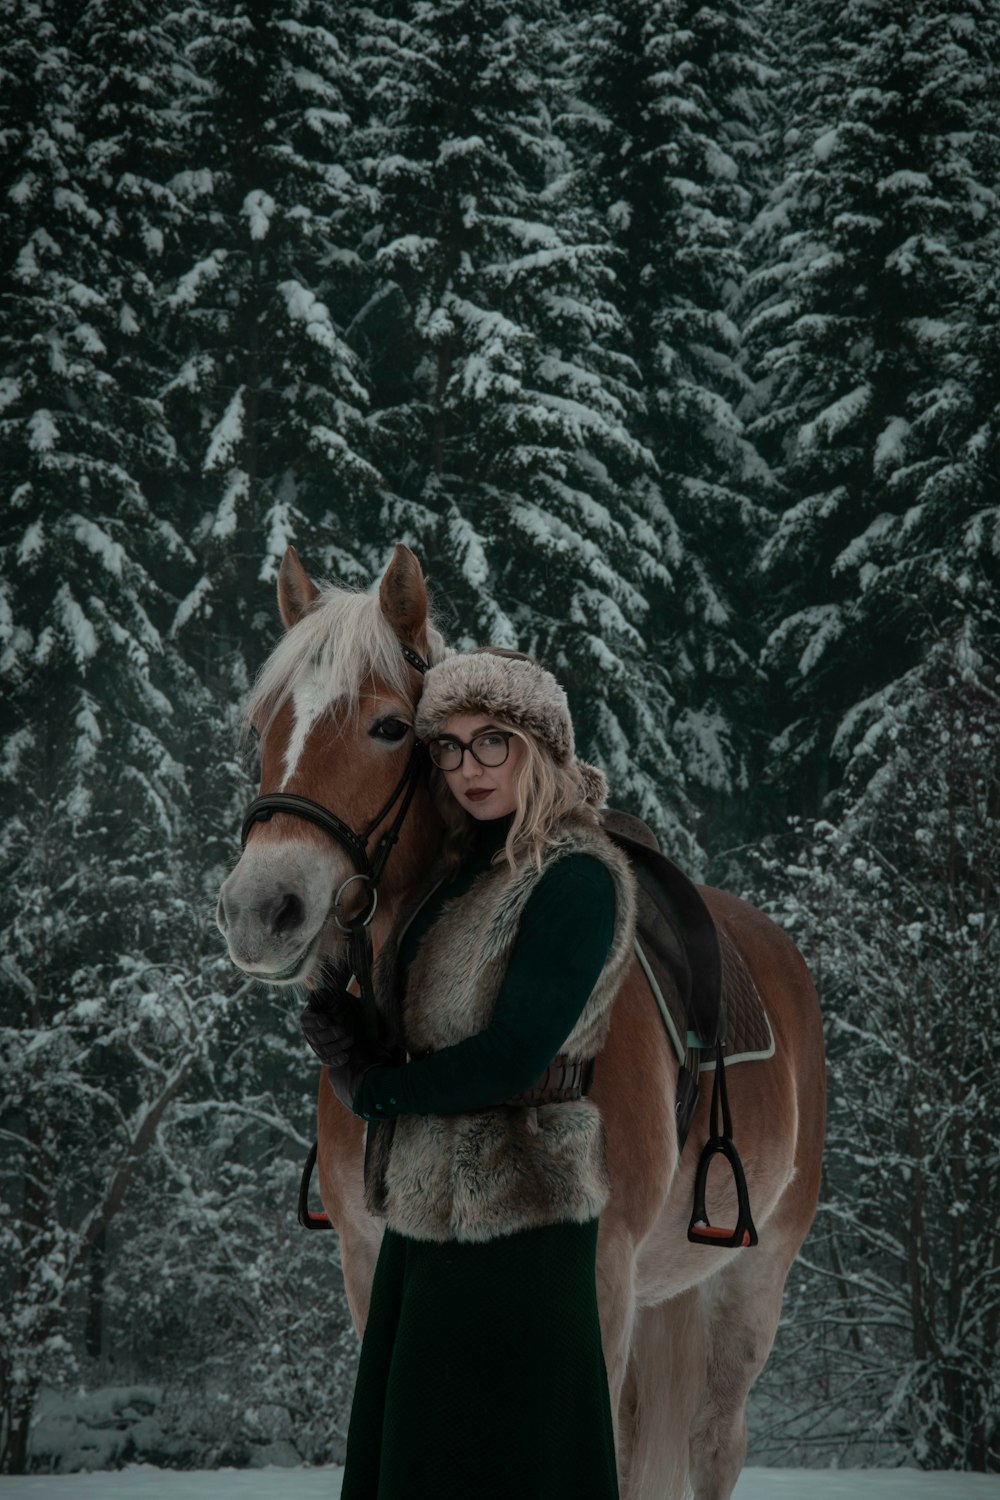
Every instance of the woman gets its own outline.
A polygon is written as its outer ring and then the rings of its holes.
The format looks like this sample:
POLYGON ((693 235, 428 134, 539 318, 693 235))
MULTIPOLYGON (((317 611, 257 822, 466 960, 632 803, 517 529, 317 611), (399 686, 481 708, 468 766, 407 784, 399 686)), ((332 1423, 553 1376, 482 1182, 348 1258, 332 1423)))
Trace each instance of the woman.
POLYGON ((609 1194, 601 1114, 583 1094, 610 1023, 611 1005, 632 954, 635 891, 627 865, 600 830, 596 811, 607 790, 601 774, 577 761, 566 696, 547 670, 516 654, 487 651, 451 657, 428 672, 414 727, 430 748, 434 785, 448 827, 442 857, 419 901, 404 913, 379 955, 374 983, 383 1029, 410 1057, 401 1062, 365 1043, 351 1002, 322 992, 303 1014, 303 1027, 342 1102, 373 1123, 366 1172, 367 1206, 387 1221, 361 1354, 348 1437, 342 1500, 533 1500, 610 1500, 618 1495, 612 1422, 597 1310, 595 1264, 598 1219, 609 1194))

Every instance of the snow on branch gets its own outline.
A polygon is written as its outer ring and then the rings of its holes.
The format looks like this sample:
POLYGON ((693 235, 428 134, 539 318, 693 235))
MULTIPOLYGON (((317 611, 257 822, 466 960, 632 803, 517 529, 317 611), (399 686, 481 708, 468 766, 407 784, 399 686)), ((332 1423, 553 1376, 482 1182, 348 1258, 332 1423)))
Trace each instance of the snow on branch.
POLYGON ((830 442, 853 424, 868 410, 873 394, 872 386, 865 381, 826 407, 808 422, 800 427, 797 439, 800 449, 809 450, 815 447, 821 439, 830 442))

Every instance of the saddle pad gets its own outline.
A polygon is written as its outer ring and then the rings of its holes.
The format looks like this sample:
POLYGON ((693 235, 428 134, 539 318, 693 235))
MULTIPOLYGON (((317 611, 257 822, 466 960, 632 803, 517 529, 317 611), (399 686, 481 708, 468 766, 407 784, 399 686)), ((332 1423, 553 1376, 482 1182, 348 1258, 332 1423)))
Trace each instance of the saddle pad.
MULTIPOLYGON (((743 1062, 768 1059, 775 1053, 775 1039, 757 987, 742 955, 730 938, 720 928, 719 933, 723 979, 723 1000, 726 1017, 726 1031, 724 1045, 725 1062, 727 1067, 743 1062)), ((716 1065, 714 1053, 706 1053, 701 1062, 699 1072, 714 1071, 716 1065)))
MULTIPOLYGON (((720 929, 719 941, 722 964, 722 990, 726 1029, 724 1051, 727 1067, 745 1061, 768 1059, 776 1052, 774 1036, 756 985, 742 956, 732 940, 720 929)), ((696 1041, 687 1030, 686 1009, 670 969, 637 939, 635 945, 636 953, 679 1061, 683 1063, 696 1041)), ((698 1072, 715 1071, 715 1049, 699 1049, 703 1052, 698 1072)))

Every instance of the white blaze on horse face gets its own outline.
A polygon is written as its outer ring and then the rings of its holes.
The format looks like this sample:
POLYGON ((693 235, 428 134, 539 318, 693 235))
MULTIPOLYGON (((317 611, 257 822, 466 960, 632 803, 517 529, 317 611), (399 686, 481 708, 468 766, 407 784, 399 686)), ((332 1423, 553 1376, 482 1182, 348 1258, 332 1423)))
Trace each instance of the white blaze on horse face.
POLYGON ((284 755, 285 774, 279 790, 284 791, 295 774, 310 732, 315 723, 331 705, 329 686, 321 681, 319 673, 313 672, 303 681, 297 684, 292 694, 293 723, 284 755))

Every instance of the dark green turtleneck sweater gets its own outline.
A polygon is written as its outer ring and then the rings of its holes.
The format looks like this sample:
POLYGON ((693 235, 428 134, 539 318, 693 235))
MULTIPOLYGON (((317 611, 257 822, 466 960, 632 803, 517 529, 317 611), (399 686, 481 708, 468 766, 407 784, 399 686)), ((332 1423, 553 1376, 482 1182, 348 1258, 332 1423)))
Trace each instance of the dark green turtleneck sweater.
MULTIPOLYGON (((430 1056, 395 1066, 374 1067, 365 1074, 353 1102, 354 1112, 365 1118, 386 1118, 401 1114, 448 1114, 488 1108, 533 1086, 568 1037, 587 1002, 607 958, 613 939, 616 901, 611 873, 593 856, 575 854, 559 859, 542 877, 525 906, 503 985, 488 1029, 430 1056)), ((478 824, 473 852, 453 878, 438 888, 418 912, 401 943, 400 961, 406 970, 445 902, 464 895, 502 847, 513 819, 507 817, 478 824)))

